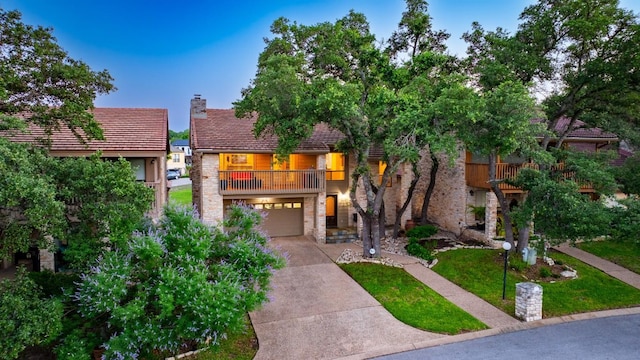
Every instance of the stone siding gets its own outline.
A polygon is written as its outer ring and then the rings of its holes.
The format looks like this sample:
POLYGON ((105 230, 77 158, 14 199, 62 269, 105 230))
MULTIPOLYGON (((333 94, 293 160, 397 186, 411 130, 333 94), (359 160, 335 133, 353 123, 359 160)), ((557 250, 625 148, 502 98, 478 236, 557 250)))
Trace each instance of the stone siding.
MULTIPOLYGON (((454 166, 450 166, 449 160, 443 156, 439 156, 440 163, 438 172, 436 178, 436 183, 427 214, 427 219, 445 229, 459 235, 467 225, 468 205, 468 191, 465 178, 465 158, 463 153, 454 160, 454 166)), ((424 156, 419 165, 421 173, 421 177, 416 187, 412 204, 412 214, 414 218, 419 218, 424 200, 424 195, 427 190, 432 162, 429 156, 424 156)))
POLYGON ((215 225, 223 219, 224 213, 223 197, 219 193, 218 187, 219 179, 219 154, 203 154, 201 159, 201 172, 200 177, 201 181, 199 193, 201 197, 200 202, 201 202, 200 215, 203 222, 211 225, 215 225))
POLYGON ((543 292, 543 288, 538 284, 528 282, 516 284, 516 299, 515 316, 520 319, 528 322, 542 319, 543 292))

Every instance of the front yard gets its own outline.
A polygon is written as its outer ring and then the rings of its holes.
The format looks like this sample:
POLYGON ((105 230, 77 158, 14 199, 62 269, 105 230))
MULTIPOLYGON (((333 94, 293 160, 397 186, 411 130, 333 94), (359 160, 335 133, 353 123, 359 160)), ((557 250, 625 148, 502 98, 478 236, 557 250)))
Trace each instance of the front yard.
MULTIPOLYGON (((610 309, 631 307, 640 305, 640 290, 611 277, 604 273, 569 256, 554 251, 550 256, 555 260, 569 266, 577 271, 579 277, 575 279, 563 279, 559 278, 554 281, 540 282, 543 289, 543 316, 547 318, 580 313, 610 309)), ((523 273, 513 270, 511 266, 507 274, 506 300, 502 300, 502 284, 503 274, 502 251, 494 250, 461 249, 454 251, 450 251, 438 254, 438 263, 432 270, 513 316, 515 309, 515 284, 521 282, 527 282, 532 280, 523 277, 523 273)), ((519 255, 511 254, 510 259, 519 255)))
POLYGON ((626 268, 636 273, 640 274, 640 243, 636 243, 620 241, 594 241, 575 244, 578 248, 626 268))

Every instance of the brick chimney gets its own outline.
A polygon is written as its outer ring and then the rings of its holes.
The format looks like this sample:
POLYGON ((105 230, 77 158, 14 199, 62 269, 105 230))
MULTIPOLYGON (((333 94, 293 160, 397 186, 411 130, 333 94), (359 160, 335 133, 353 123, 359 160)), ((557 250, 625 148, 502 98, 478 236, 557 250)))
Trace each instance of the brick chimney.
POLYGON ((195 94, 193 99, 191 99, 191 108, 190 113, 192 118, 196 118, 205 119, 207 115, 206 114, 206 99, 202 99, 200 94, 195 94))

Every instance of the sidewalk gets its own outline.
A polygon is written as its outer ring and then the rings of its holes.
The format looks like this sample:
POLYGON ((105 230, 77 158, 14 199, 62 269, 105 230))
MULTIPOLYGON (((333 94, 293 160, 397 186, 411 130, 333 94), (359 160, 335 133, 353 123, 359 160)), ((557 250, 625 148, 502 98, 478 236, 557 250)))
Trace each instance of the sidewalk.
POLYGON ((567 243, 553 248, 556 250, 562 252, 575 258, 583 262, 601 270, 609 275, 622 281, 636 288, 640 289, 640 275, 618 265, 598 257, 592 254, 574 247, 570 247, 567 243))
MULTIPOLYGON (((384 252, 382 255, 404 265, 405 270, 450 301, 490 327, 490 329, 454 335, 435 334, 410 327, 397 320, 334 263, 345 249, 362 251, 362 247, 356 244, 319 244, 307 238, 276 238, 274 243, 289 254, 289 263, 287 268, 277 271, 273 280, 273 299, 261 309, 250 315, 260 346, 255 359, 328 359, 359 360, 422 348, 447 344, 549 325, 611 316, 640 314, 640 307, 609 310, 550 318, 529 322, 521 322, 474 295, 447 280, 421 264, 415 258, 384 252)), ((604 268, 606 272, 640 286, 640 276, 629 271, 577 249, 560 247, 559 250, 597 267, 604 268)))

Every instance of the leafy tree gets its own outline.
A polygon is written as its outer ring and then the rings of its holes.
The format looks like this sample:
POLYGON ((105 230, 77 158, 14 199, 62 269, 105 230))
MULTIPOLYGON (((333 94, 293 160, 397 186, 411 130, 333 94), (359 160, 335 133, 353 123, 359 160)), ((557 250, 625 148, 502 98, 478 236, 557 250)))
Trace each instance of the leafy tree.
MULTIPOLYGON (((96 96, 113 90, 110 77, 107 71, 94 72, 85 63, 71 58, 56 42, 51 29, 22 24, 20 12, 0 10, 0 132, 0 169, 4 175, 0 181, 0 254, 3 258, 16 251, 26 251, 33 241, 40 248, 51 244, 51 237, 61 238, 67 229, 68 220, 65 216, 65 204, 58 195, 58 186, 52 174, 52 168, 56 167, 57 161, 47 156, 46 151, 24 145, 11 143, 8 139, 13 132, 27 131, 29 126, 40 126, 48 136, 62 127, 67 127, 82 141, 102 138, 102 132, 90 111, 96 96)), ((49 136, 41 140, 45 145, 49 143, 49 136)))
POLYGON ((3 334, 0 338, 0 359, 9 360, 17 358, 20 352, 28 346, 45 343, 55 338, 62 328, 61 321, 63 308, 58 300, 49 298, 45 299, 40 298, 40 289, 33 281, 28 278, 24 269, 19 267, 15 280, 0 280, 0 326, 3 330, 3 334))
MULTIPOLYGON (((444 56, 427 51, 430 46, 439 47, 437 38, 431 45, 421 37, 429 35, 430 26, 420 25, 421 34, 410 34, 426 51, 413 60, 413 65, 396 64, 392 59, 395 55, 409 48, 398 39, 404 36, 399 34, 388 51, 379 48, 364 15, 352 11, 348 15, 334 23, 322 23, 310 26, 300 25, 281 18, 272 23, 271 32, 277 36, 268 40, 264 52, 260 55, 256 77, 249 88, 243 90, 243 98, 235 103, 236 114, 241 117, 255 112, 259 115, 254 130, 256 137, 269 132, 278 136, 278 154, 292 153, 303 140, 311 135, 315 125, 323 123, 345 135, 337 145, 338 151, 353 154, 356 169, 352 172, 350 194, 352 204, 363 220, 363 250, 365 256, 370 257, 369 249, 374 249, 377 257, 380 252, 380 237, 383 202, 386 185, 401 163, 417 161, 426 139, 435 134, 426 127, 427 120, 438 116, 444 124, 449 121, 448 112, 440 113, 448 99, 468 93, 457 77, 448 77, 440 70, 449 64, 444 56), (369 154, 372 149, 382 149, 382 159, 387 165, 379 183, 372 174, 369 163, 369 154), (436 104, 425 109, 417 99, 425 94, 436 104), (355 197, 359 185, 365 191, 366 203, 361 206, 355 197), (430 84, 441 72, 445 75, 436 85, 430 84)), ((463 112, 464 107, 455 107, 453 111, 463 112)), ((409 7, 423 2, 409 1, 409 7)))
POLYGON ((174 130, 169 130, 169 135, 170 143, 172 143, 176 140, 185 140, 189 139, 189 129, 187 129, 180 132, 172 131, 174 130))
POLYGON ((457 59, 444 53, 446 49, 445 41, 451 36, 445 31, 433 31, 426 1, 420 0, 407 0, 407 9, 403 14, 397 30, 390 37, 386 51, 393 59, 406 59, 398 63, 399 67, 390 81, 401 89, 403 111, 408 113, 406 124, 413 124, 414 128, 402 130, 411 133, 416 148, 424 147, 422 155, 409 158, 413 175, 405 201, 397 211, 393 234, 396 238, 401 225, 402 215, 408 208, 421 175, 419 168, 419 160, 427 154, 431 159, 431 165, 429 184, 423 199, 421 222, 425 224, 429 204, 435 185, 439 164, 437 153, 446 152, 451 159, 457 155, 455 140, 453 133, 453 121, 443 121, 442 115, 436 108, 436 101, 451 84, 452 76, 458 69, 457 59))
POLYGON ((114 245, 120 245, 129 240, 131 234, 140 224, 146 212, 150 210, 155 196, 154 190, 135 180, 130 163, 121 158, 114 161, 102 160, 99 153, 87 158, 64 158, 56 159, 49 171, 57 188, 56 198, 65 204, 66 230, 58 239, 67 241, 68 245, 63 254, 65 260, 75 269, 84 269, 105 251, 114 245))
MULTIPOLYGON (((547 160, 561 153, 548 150, 562 148, 567 136, 582 121, 587 128, 596 127, 624 136, 630 142, 637 143, 639 134, 637 130, 640 81, 640 55, 636 50, 636 45, 640 39, 640 26, 636 15, 620 8, 617 0, 592 1, 588 0, 573 0, 560 2, 552 0, 539 0, 536 4, 526 7, 520 17, 521 23, 517 32, 513 36, 499 28, 493 32, 485 32, 479 24, 474 24, 473 31, 464 35, 469 44, 469 67, 480 85, 485 88, 492 88, 505 81, 518 81, 528 86, 541 102, 542 118, 547 131, 541 134, 540 149, 547 154, 538 153, 547 161, 539 161, 540 171, 546 172, 545 178, 553 179, 557 169, 550 164, 563 159, 547 160)), ((570 170, 581 175, 580 181, 608 182, 600 172, 589 171, 578 163, 570 170)), ((587 211, 579 219, 583 224, 591 221, 591 214, 587 211)), ((526 235, 518 243, 518 250, 527 245, 526 235)), ((547 202, 547 197, 528 194, 534 199, 547 202)), ((566 187, 560 184, 564 191, 578 190, 577 186, 566 187)), ((557 207, 539 205, 539 209, 560 209, 557 207)), ((522 219, 526 225, 533 219, 522 219)), ((563 181, 573 181, 563 176, 563 181)), ((531 213, 536 219, 539 214, 531 213)), ((536 228, 540 229, 536 220, 536 228)))
POLYGON ((51 134, 62 126, 68 127, 80 140, 91 139, 102 139, 102 131, 90 112, 96 95, 107 93, 113 90, 112 79, 106 70, 94 72, 84 62, 73 59, 57 44, 51 28, 34 27, 21 22, 21 14, 17 11, 8 11, 0 9, 0 130, 18 114, 28 122, 45 129, 46 134, 51 134))
POLYGON ((534 103, 526 88, 518 82, 507 81, 493 88, 484 90, 478 97, 481 111, 476 118, 465 127, 459 129, 459 134, 463 139, 469 151, 488 157, 489 185, 497 198, 502 210, 505 232, 505 240, 514 245, 514 236, 512 228, 512 221, 508 201, 499 185, 507 179, 501 179, 497 177, 497 165, 498 157, 505 156, 518 152, 528 152, 535 144, 536 127, 530 122, 533 114, 534 103))
POLYGON ((159 225, 136 235, 128 242, 108 253, 84 276, 76 296, 82 314, 87 317, 106 319, 108 336, 104 344, 106 358, 132 358, 149 355, 153 349, 176 353, 185 343, 201 346, 214 345, 228 332, 241 329, 245 314, 267 301, 267 293, 272 271, 285 265, 283 259, 267 248, 267 239, 256 228, 262 219, 260 214, 246 207, 233 205, 221 228, 211 228, 201 222, 193 211, 185 208, 167 207, 159 225))

